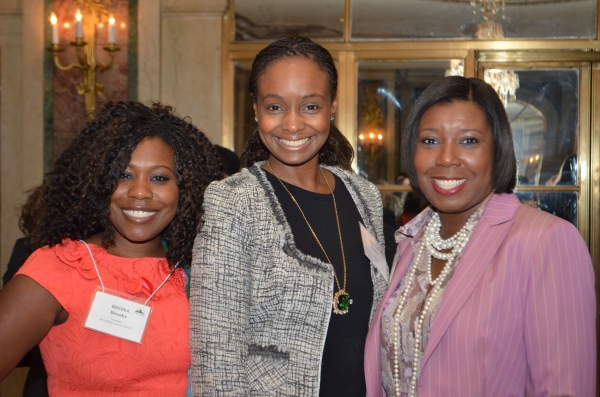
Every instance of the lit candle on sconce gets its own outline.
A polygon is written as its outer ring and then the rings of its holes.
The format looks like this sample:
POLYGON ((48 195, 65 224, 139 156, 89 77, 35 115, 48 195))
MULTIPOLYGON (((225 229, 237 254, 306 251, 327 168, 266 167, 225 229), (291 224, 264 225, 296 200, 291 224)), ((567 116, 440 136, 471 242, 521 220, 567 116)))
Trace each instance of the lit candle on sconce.
POLYGON ((383 140, 383 134, 379 133, 380 134, 373 133, 375 132, 371 132, 367 134, 365 133, 360 133, 358 137, 358 138, 361 143, 376 144, 381 145, 383 140))
POLYGON ((58 31, 57 18, 56 14, 53 11, 51 14, 50 20, 52 28, 52 43, 56 45, 59 44, 59 35, 58 31))
POLYGON ((89 118, 93 119, 96 109, 96 97, 104 92, 104 85, 96 80, 96 75, 112 68, 114 64, 115 55, 120 49, 115 43, 116 34, 115 19, 109 12, 102 3, 110 5, 111 1, 89 0, 77 0, 78 7, 72 20, 69 16, 68 23, 63 20, 65 29, 75 24, 75 40, 70 42, 77 55, 77 61, 66 65, 60 64, 59 53, 65 50, 60 46, 57 15, 52 12, 50 17, 52 36, 52 45, 47 49, 53 54, 54 66, 61 71, 71 71, 78 69, 83 72, 83 81, 78 83, 75 88, 78 93, 84 97, 85 111, 89 118), (109 19, 108 34, 109 44, 102 47, 108 54, 108 60, 102 63, 98 61, 96 52, 98 46, 96 42, 97 36, 103 25, 107 25, 107 18, 109 19), (85 13, 85 21, 81 10, 85 13), (84 32, 83 22, 86 23, 84 32))
POLYGON ((114 44, 116 40, 116 32, 115 19, 113 15, 111 14, 109 18, 109 30, 108 28, 109 34, 109 43, 114 44))
POLYGON ((77 39, 81 39, 83 37, 82 26, 82 15, 79 9, 78 8, 75 15, 76 25, 76 37, 77 39))

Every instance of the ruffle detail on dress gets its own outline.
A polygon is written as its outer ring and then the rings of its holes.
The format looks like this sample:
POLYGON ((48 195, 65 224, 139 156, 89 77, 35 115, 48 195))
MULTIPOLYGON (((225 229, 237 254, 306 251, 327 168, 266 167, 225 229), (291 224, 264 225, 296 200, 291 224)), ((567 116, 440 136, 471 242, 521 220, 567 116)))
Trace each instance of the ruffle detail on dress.
MULTIPOLYGON (((171 271, 171 269, 166 259, 162 258, 123 258, 114 256, 110 256, 110 262, 109 270, 118 282, 119 290, 135 296, 148 297, 154 292, 167 277, 171 271)), ((158 291, 152 299, 158 299, 173 293, 173 288, 182 290, 185 285, 185 278, 182 280, 179 268, 158 291)))
MULTIPOLYGON (((120 257, 108 254, 104 248, 93 244, 88 244, 93 255, 101 275, 108 270, 117 282, 118 290, 134 296, 149 297, 167 277, 171 271, 166 259, 149 257, 141 258, 130 258, 120 257)), ((87 279, 98 279, 97 273, 89 252, 84 243, 64 238, 62 244, 56 246, 56 255, 61 261, 70 266, 75 267, 82 276, 87 279)), ((168 282, 154 295, 153 299, 172 294, 173 288, 183 290, 186 280, 185 270, 178 269, 170 278, 168 282)), ((107 275, 103 279, 111 276, 107 275)))
MULTIPOLYGON (((93 262, 85 245, 81 242, 65 238, 60 245, 55 246, 55 252, 60 261, 67 265, 71 266, 77 269, 82 276, 87 279, 94 279, 98 278, 93 262)), ((97 264, 106 257, 106 251, 101 247, 91 244, 89 246, 97 264)))
MULTIPOLYGON (((118 280, 119 290, 135 296, 150 296, 168 276, 171 270, 166 259, 156 258, 126 258, 112 257, 111 265, 109 268, 111 274, 118 280)), ((153 299, 172 293, 171 289, 174 286, 182 288, 185 284, 185 278, 182 282, 180 275, 180 271, 176 271, 165 285, 154 295, 153 299)))

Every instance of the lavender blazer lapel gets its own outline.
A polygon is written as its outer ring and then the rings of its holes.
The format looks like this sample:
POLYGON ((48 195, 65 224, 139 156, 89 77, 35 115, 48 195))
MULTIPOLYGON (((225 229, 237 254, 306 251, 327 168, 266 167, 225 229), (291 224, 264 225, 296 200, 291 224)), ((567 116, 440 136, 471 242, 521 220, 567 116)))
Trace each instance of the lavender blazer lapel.
POLYGON ((454 319, 473 292, 505 238, 512 224, 512 219, 520 203, 515 194, 499 194, 493 196, 488 203, 482 217, 477 225, 454 273, 445 291, 435 316, 423 360, 422 367, 424 367, 454 319))

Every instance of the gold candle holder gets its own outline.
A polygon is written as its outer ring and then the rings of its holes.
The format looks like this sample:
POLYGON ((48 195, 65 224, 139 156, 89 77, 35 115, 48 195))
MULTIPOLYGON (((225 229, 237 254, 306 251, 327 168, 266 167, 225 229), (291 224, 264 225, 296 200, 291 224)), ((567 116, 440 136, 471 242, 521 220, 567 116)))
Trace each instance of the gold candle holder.
MULTIPOLYGON (((69 45, 76 47, 77 62, 66 65, 61 65, 59 58, 59 53, 65 50, 58 43, 54 43, 48 50, 52 52, 55 66, 60 70, 65 71, 70 71, 76 69, 82 70, 83 76, 83 81, 77 84, 75 88, 78 94, 84 96, 85 110, 87 117, 93 119, 96 108, 96 96, 101 95, 104 91, 104 85, 96 81, 96 73, 102 73, 112 68, 114 61, 115 53, 121 49, 112 42, 107 46, 102 48, 109 54, 109 59, 107 63, 98 63, 96 56, 96 27, 102 16, 108 17, 109 13, 105 6, 97 0, 78 0, 76 3, 83 6, 83 13, 82 17, 83 27, 83 37, 87 39, 85 42, 80 36, 69 45)), ((105 3, 110 5, 110 1, 106 0, 105 3)))

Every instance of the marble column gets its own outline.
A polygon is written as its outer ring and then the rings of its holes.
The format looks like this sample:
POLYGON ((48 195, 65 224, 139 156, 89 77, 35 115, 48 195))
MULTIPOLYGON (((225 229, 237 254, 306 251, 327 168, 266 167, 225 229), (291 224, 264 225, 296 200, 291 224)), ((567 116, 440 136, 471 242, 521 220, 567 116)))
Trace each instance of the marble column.
POLYGON ((18 226, 18 206, 23 200, 23 180, 24 162, 22 149, 23 145, 23 111, 23 94, 22 90, 23 74, 22 17, 20 0, 1 2, 0 10, 0 165, 0 273, 4 273, 15 239, 21 236, 18 226))
POLYGON ((161 25, 160 4, 160 0, 143 0, 138 2, 138 100, 146 104, 151 102, 160 100, 160 38, 161 25))
POLYGON ((24 201, 26 191, 41 183, 43 176, 43 68, 44 45, 43 18, 44 2, 37 0, 11 0, 0 3, 0 82, 1 86, 0 111, 0 234, 0 273, 4 273, 14 242, 22 234, 18 228, 19 207, 24 201))
POLYGON ((161 4, 160 93, 160 100, 166 104, 173 105, 180 116, 189 116, 193 124, 203 131, 213 143, 220 144, 222 133, 222 85, 221 81, 222 69, 222 20, 227 7, 227 0, 163 0, 161 4))
MULTIPOLYGON (((18 227, 19 207, 25 199, 25 192, 41 182, 43 175, 43 36, 43 16, 44 2, 39 0, 1 0, 0 5, 0 191, 0 274, 4 273, 16 238, 23 236, 18 227)), ((23 368, 14 370, 0 385, 0 396, 20 395, 27 370, 23 368)))

